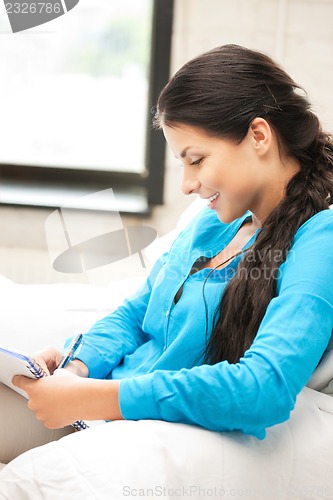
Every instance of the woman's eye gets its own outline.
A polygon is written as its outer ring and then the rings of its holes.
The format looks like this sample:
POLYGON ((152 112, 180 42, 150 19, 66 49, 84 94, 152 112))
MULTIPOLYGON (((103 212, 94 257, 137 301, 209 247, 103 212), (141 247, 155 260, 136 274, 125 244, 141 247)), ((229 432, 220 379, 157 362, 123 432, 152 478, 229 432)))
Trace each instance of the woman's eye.
POLYGON ((199 165, 203 160, 203 158, 200 158, 200 159, 192 161, 191 164, 192 165, 199 165))

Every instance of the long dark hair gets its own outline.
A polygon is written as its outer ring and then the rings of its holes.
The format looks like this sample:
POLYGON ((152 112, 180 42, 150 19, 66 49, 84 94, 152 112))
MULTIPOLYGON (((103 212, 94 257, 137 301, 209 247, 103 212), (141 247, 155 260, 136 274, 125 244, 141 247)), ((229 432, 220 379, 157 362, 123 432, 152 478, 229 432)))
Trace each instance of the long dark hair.
POLYGON ((228 284, 221 300, 212 334, 207 344, 205 362, 212 363, 227 359, 230 363, 236 363, 253 342, 269 303, 276 294, 276 286, 279 267, 286 258, 296 232, 304 222, 320 211, 328 208, 333 202, 333 143, 331 137, 323 132, 317 117, 311 110, 305 92, 269 57, 259 52, 235 45, 224 45, 203 54, 188 62, 172 77, 159 96, 155 118, 156 127, 181 123, 196 126, 212 136, 227 138, 239 143, 244 139, 253 120, 257 117, 262 117, 268 122, 276 134, 281 154, 297 158, 301 168, 291 179, 285 189, 285 196, 265 220, 252 248, 241 261, 235 274, 228 284), (255 279, 250 278, 255 271, 255 279))

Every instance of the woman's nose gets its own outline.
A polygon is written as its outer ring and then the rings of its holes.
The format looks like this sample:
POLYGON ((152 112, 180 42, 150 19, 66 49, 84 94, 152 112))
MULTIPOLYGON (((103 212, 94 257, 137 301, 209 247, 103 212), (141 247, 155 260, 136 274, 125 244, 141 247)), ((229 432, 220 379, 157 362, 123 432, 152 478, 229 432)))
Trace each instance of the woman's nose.
POLYGON ((189 173, 185 167, 184 169, 182 183, 182 192, 186 195, 188 195, 194 193, 198 193, 199 187, 200 187, 200 183, 196 176, 192 173, 189 173))

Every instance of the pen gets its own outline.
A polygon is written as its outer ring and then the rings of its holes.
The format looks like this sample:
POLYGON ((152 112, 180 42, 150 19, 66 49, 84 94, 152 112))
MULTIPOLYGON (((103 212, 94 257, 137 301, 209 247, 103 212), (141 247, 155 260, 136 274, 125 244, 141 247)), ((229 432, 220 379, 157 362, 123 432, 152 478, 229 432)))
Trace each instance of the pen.
POLYGON ((68 364, 75 356, 77 354, 78 350, 82 345, 83 343, 83 334, 79 334, 74 337, 68 348, 60 362, 58 366, 58 368, 65 368, 68 364))
MULTIPOLYGON (((82 347, 84 341, 82 334, 77 334, 73 339, 63 357, 58 366, 58 368, 65 368, 68 364, 75 356, 77 353, 79 348, 82 347)), ((83 420, 79 420, 71 424, 76 430, 80 431, 85 429, 90 426, 83 420)))

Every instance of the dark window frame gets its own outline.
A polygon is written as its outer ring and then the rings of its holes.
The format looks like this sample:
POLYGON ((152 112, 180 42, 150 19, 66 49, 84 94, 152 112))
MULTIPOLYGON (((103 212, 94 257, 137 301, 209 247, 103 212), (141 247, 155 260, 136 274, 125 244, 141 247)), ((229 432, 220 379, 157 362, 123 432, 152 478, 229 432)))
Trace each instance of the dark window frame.
MULTIPOLYGON (((163 135, 152 128, 152 111, 160 91, 169 79, 173 14, 173 0, 154 0, 153 9, 151 44, 151 51, 147 113, 145 162, 145 169, 143 173, 78 169, 71 168, 43 167, 27 165, 0 164, 0 183, 17 183, 27 189, 38 186, 42 189, 50 186, 54 189, 74 190, 79 189, 91 192, 103 189, 112 188, 117 196, 117 192, 131 196, 139 195, 147 200, 147 206, 145 210, 140 209, 143 214, 149 213, 151 206, 163 204, 164 200, 163 194, 164 190, 165 162, 165 141, 163 135)), ((44 207, 49 207, 53 205, 43 203, 44 207)), ((4 204, 0 194, 0 204, 4 204)), ((14 201, 8 204, 21 204, 14 201)), ((127 210, 121 210, 124 214, 127 210)))

